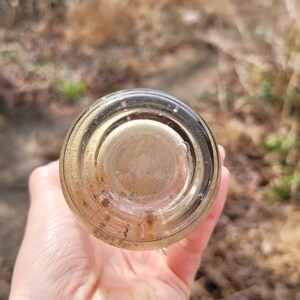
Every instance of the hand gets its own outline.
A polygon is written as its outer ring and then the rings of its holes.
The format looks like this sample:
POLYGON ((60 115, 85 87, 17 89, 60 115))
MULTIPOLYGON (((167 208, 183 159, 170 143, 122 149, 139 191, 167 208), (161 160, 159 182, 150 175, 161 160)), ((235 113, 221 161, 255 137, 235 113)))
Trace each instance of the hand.
MULTIPOLYGON (((58 162, 56 161, 35 170, 30 177, 29 184, 31 200, 25 234, 15 266, 12 282, 10 299, 116 299, 120 300, 133 299, 185 299, 189 297, 195 274, 200 263, 201 256, 206 246, 223 207, 227 192, 229 173, 226 168, 222 166, 222 175, 220 187, 215 204, 206 220, 190 235, 173 245, 169 246, 167 256, 156 250, 150 251, 132 251, 115 248, 96 239, 78 224, 68 207, 62 194, 59 178, 58 162)), ((224 149, 219 147, 221 158, 224 159, 224 149)))

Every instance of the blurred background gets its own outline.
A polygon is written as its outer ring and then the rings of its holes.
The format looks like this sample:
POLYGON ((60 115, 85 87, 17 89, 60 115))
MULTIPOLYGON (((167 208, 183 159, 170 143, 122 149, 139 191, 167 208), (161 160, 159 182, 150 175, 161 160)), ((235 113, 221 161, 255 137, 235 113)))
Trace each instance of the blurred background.
POLYGON ((121 89, 136 87, 154 88, 169 92, 181 98, 197 110, 210 126, 219 144, 223 144, 227 151, 226 164, 232 175, 227 203, 195 279, 191 299, 300 299, 300 162, 299 128, 300 124, 300 4, 298 0, 188 0, 143 0, 43 0, 0 0, 0 299, 7 299, 13 267, 24 229, 28 206, 27 182, 30 171, 37 166, 58 158, 64 135, 76 116, 88 105, 105 94, 121 89))

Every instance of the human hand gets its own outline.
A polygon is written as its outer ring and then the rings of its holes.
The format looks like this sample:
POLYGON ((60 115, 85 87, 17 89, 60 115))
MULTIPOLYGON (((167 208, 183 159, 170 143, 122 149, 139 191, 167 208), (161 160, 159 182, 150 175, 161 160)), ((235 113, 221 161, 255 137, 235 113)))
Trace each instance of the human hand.
MULTIPOLYGON (((222 167, 221 183, 214 206, 205 221, 192 233, 182 240, 168 247, 167 257, 157 250, 147 251, 131 251, 113 247, 95 238, 79 225, 66 203, 61 190, 59 178, 58 162, 56 161, 35 170, 30 177, 29 186, 31 199, 25 234, 15 266, 12 282, 10 300, 27 299, 112 299, 185 299, 189 297, 195 274, 200 263, 202 253, 206 247, 215 225, 223 208, 227 192, 229 177, 229 172, 226 168, 222 167)), ((222 163, 225 155, 223 147, 219 147, 222 163)))

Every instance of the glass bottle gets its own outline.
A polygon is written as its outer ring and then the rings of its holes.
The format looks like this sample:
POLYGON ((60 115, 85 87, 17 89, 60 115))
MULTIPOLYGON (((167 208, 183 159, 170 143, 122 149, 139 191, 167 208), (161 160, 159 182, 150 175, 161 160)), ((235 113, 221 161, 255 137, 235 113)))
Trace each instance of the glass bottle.
POLYGON ((147 89, 132 89, 113 93, 98 100, 84 111, 78 118, 67 134, 60 156, 60 176, 63 193, 70 208, 81 224, 92 234, 103 241, 114 246, 135 250, 159 249, 167 246, 183 238, 205 219, 212 206, 219 186, 220 174, 220 161, 216 143, 209 128, 200 116, 187 105, 175 97, 163 92, 147 89))

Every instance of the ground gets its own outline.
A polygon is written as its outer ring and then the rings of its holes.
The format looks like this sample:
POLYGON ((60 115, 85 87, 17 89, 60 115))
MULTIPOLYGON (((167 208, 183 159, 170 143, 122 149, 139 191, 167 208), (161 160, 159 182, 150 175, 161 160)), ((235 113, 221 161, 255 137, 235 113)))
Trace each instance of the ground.
MULTIPOLYGON (((245 79, 250 74, 245 72, 245 61, 258 59, 254 50, 246 53, 240 45, 253 47, 251 38, 245 30, 244 14, 251 16, 245 19, 248 26, 260 20, 261 24, 270 23, 283 6, 278 5, 274 8, 271 1, 264 5, 250 5, 248 1, 233 14, 235 21, 242 36, 242 42, 230 27, 218 5, 204 5, 205 1, 195 0, 186 8, 175 0, 173 6, 166 0, 167 14, 162 14, 164 4, 154 6, 152 17, 136 23, 132 17, 132 7, 126 8, 120 19, 120 24, 131 24, 132 31, 109 25, 116 15, 107 18, 96 31, 92 31, 92 14, 87 22, 90 31, 79 30, 77 20, 62 18, 61 11, 53 6, 50 17, 47 9, 35 7, 37 18, 30 21, 30 11, 23 15, 17 12, 14 20, 7 19, 0 32, 0 165, 0 299, 7 299, 14 262, 24 229, 28 205, 27 179, 32 168, 58 158, 64 135, 78 114, 90 103, 109 92, 132 87, 142 87, 153 88, 169 92, 187 102, 203 117, 210 127, 218 143, 223 145, 227 152, 225 164, 231 172, 229 196, 223 213, 204 256, 194 284, 191 299, 300 299, 300 277, 298 273, 300 240, 299 217, 299 193, 291 200, 267 196, 271 185, 277 174, 271 164, 279 154, 268 152, 265 147, 266 137, 273 133, 281 115, 281 108, 276 112, 276 104, 267 102, 258 103, 250 97, 255 105, 248 105, 243 88, 253 97, 252 90, 257 84, 257 74, 250 82, 245 79), (223 39, 215 35, 206 35, 210 29, 222 27, 223 39), (182 20, 167 25, 173 17, 182 20), (258 19, 263 13, 267 13, 268 18, 258 19), (224 37, 235 46, 225 44, 224 37), (63 19, 62 26, 56 25, 63 19)), ((149 12, 149 7, 141 5, 135 14, 139 19, 149 12)), ((264 80, 260 85, 265 97, 268 97, 268 81, 264 80)), ((91 7, 80 7, 79 21, 91 7)), ((103 6, 95 15, 103 14, 103 6)), ((68 12, 72 15, 72 9, 64 7, 68 12)), ((272 73, 271 79, 278 80, 272 73)))

